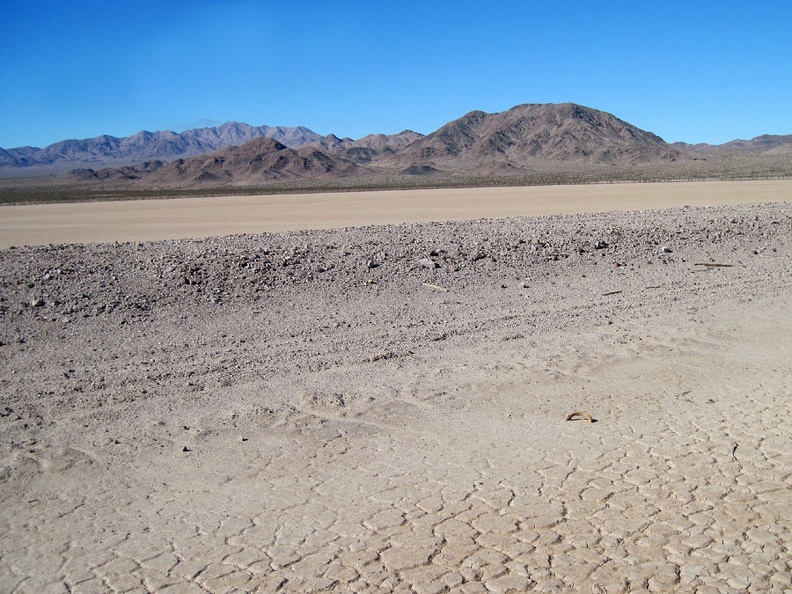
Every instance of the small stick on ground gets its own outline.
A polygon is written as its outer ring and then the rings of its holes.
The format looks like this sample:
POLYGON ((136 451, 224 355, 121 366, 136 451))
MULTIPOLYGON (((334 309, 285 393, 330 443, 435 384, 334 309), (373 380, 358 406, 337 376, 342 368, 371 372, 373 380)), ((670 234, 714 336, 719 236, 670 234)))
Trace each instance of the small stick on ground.
POLYGON ((716 263, 694 263, 694 266, 716 267, 734 267, 734 265, 732 264, 716 263))
POLYGON ((442 292, 448 292, 448 289, 444 287, 430 283, 423 282, 422 285, 429 288, 442 292))
POLYGON ((590 423, 596 422, 595 419, 588 413, 584 411, 575 411, 566 416, 566 421, 579 420, 584 420, 590 423))
POLYGON ((615 290, 617 291, 613 291, 607 292, 602 294, 602 296, 608 296, 622 293, 624 291, 620 290, 615 290))

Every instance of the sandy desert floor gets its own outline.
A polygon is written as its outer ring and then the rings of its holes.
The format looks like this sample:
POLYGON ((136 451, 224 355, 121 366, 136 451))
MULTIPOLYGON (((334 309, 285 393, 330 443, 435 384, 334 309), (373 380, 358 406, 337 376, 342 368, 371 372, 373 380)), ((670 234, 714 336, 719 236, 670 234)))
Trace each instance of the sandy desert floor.
POLYGON ((786 201, 792 200, 792 179, 731 182, 630 183, 568 186, 545 186, 301 194, 236 196, 158 200, 0 206, 0 250, 13 246, 95 242, 142 241, 312 229, 329 229, 353 226, 544 215, 638 210, 690 206, 708 206, 786 201))
POLYGON ((779 592, 792 590, 792 436, 792 204, 780 203, 397 225, 155 242, 31 247, 0 250, 0 590, 7 592, 637 592, 779 592), (589 412, 597 422, 565 419, 576 410, 589 412))

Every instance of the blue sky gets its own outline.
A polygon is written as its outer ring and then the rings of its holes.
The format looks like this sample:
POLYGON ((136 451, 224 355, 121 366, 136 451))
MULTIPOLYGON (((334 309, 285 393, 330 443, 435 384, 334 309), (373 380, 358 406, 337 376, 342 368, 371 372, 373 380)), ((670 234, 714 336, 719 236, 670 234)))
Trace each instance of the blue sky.
POLYGON ((203 120, 246 122, 253 125, 304 125, 319 133, 358 138, 371 132, 396 133, 409 128, 426 134, 472 110, 502 111, 522 103, 573 102, 601 109, 672 141, 720 143, 765 134, 792 134, 792 2, 785 0, 739 1, 571 1, 546 2, 464 1, 234 1, 72 0, 68 2, 3 2, 0 8, 0 147, 43 146, 67 138, 88 138, 103 134, 127 136, 142 130, 182 129, 203 120))

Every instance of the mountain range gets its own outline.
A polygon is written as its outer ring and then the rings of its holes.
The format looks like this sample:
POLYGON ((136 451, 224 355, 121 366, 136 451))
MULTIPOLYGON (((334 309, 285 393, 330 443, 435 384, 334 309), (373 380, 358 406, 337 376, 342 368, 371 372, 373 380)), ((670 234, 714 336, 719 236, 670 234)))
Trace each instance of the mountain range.
POLYGON ((473 111, 427 135, 407 130, 395 135, 373 134, 357 140, 330 135, 322 136, 304 127, 253 126, 235 122, 181 132, 142 132, 124 139, 105 135, 92 139, 60 141, 43 149, 28 147, 0 150, 0 177, 14 177, 68 173, 71 179, 131 181, 147 187, 254 186, 275 181, 380 175, 429 175, 433 174, 491 176, 516 175, 539 171, 657 166, 702 161, 738 154, 792 156, 792 136, 765 136, 718 145, 667 144, 661 137, 632 125, 608 113, 571 103, 557 104, 525 104, 497 114, 473 111))
POLYGON ((749 140, 735 140, 719 145, 713 145, 704 143, 696 144, 690 144, 679 142, 672 145, 685 150, 690 150, 706 154, 730 154, 741 153, 782 155, 787 154, 792 154, 792 135, 762 135, 749 140))
POLYGON ((170 160, 204 154, 230 146, 237 146, 261 137, 270 137, 289 146, 297 146, 319 141, 324 137, 304 127, 288 127, 252 126, 243 123, 229 122, 216 127, 200 128, 178 133, 171 131, 160 131, 156 132, 142 131, 132 136, 121 138, 105 135, 90 139, 66 140, 52 144, 43 149, 28 147, 0 150, 0 167, 26 167, 67 165, 96 166, 129 165, 150 160, 170 160))

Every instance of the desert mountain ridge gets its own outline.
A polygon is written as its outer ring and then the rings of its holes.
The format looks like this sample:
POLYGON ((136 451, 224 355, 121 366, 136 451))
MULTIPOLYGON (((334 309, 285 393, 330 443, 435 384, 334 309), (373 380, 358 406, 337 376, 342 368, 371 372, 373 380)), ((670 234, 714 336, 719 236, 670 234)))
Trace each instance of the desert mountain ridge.
POLYGON ((222 185, 226 184, 245 185, 254 185, 262 182, 300 177, 316 178, 328 175, 352 175, 358 172, 358 167, 348 160, 336 158, 321 151, 311 144, 292 149, 270 137, 260 137, 237 147, 227 147, 206 155, 183 159, 164 165, 147 177, 147 182, 154 185, 167 185, 174 180, 191 185, 222 185))
MULTIPOLYGON (((180 159, 151 173, 148 161, 144 171, 117 170, 118 179, 142 179, 143 185, 163 188, 208 185, 254 185, 274 180, 307 179, 383 174, 411 175, 460 174, 479 176, 512 175, 553 167, 590 167, 627 166, 689 159, 683 152, 670 146, 659 137, 629 124, 608 113, 573 104, 524 104, 500 113, 471 112, 426 136, 407 131, 392 136, 372 135, 356 141, 329 135, 292 149, 277 141, 265 142, 258 139, 243 145, 236 150, 223 149, 206 155, 180 159)), ((103 179, 112 178, 114 172, 101 170, 94 174, 103 179)), ((83 178, 91 172, 80 171, 83 178)))
POLYGON ((70 172, 73 179, 133 181, 148 187, 243 186, 264 184, 275 181, 375 175, 431 175, 437 173, 482 176, 518 175, 538 171, 589 168, 642 167, 721 159, 735 154, 792 156, 792 136, 764 135, 748 141, 737 140, 721 145, 667 143, 660 137, 626 122, 606 112, 571 103, 554 104, 522 104, 497 114, 474 110, 426 135, 408 130, 392 135, 372 134, 356 140, 332 135, 323 136, 303 127, 252 126, 236 122, 181 132, 142 132, 124 139, 104 135, 91 139, 62 141, 41 149, 30 147, 0 150, 0 177, 47 175, 70 172))
POLYGON ((629 165, 658 161, 671 161, 685 157, 681 151, 670 146, 658 136, 640 129, 605 112, 570 103, 560 104, 523 104, 504 112, 490 114, 480 111, 473 111, 412 143, 398 154, 397 161, 404 164, 427 163, 438 168, 463 166, 470 170, 518 170, 549 162, 573 162, 604 165, 610 164, 629 165))
POLYGON ((287 146, 295 147, 321 140, 322 136, 304 127, 254 126, 238 122, 228 122, 216 127, 199 128, 178 133, 171 131, 148 132, 144 130, 132 136, 120 138, 106 135, 88 139, 62 141, 43 148, 28 147, 0 150, 0 167, 24 167, 70 165, 80 164, 88 166, 130 165, 150 160, 172 160, 205 154, 230 146, 238 146, 260 137, 270 137, 287 146))
POLYGON ((706 143, 691 144, 676 142, 672 146, 685 150, 714 154, 744 153, 761 154, 792 154, 792 135, 774 135, 764 134, 748 140, 737 139, 718 145, 714 145, 706 143))

